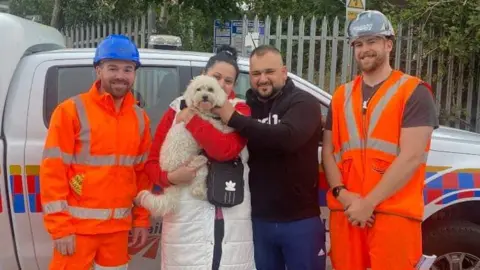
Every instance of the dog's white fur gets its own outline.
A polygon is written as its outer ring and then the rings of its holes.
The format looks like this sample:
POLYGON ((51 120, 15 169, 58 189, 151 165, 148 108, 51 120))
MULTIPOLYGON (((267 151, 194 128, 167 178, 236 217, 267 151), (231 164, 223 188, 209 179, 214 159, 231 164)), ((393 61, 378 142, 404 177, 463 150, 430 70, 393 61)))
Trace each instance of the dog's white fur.
MULTIPOLYGON (((208 169, 206 165, 207 159, 204 155, 199 155, 201 148, 191 134, 185 127, 184 122, 172 125, 161 148, 159 160, 161 169, 170 173, 186 163, 190 158, 195 156, 188 166, 202 166, 197 171, 195 178, 190 185, 173 185, 165 189, 163 194, 157 195, 152 194, 150 191, 144 190, 137 195, 136 202, 148 210, 153 217, 161 217, 174 210, 177 205, 182 189, 190 189, 191 194, 196 198, 206 200, 206 178, 208 173, 208 169)), ((218 83, 216 79, 205 75, 201 75, 194 78, 190 83, 183 95, 186 102, 187 107, 196 109, 197 115, 203 119, 208 121, 216 128, 224 133, 230 133, 234 130, 222 123, 220 119, 214 119, 215 115, 208 111, 202 111, 199 105, 202 101, 207 100, 211 103, 211 107, 222 106, 227 100, 227 95, 218 83)))

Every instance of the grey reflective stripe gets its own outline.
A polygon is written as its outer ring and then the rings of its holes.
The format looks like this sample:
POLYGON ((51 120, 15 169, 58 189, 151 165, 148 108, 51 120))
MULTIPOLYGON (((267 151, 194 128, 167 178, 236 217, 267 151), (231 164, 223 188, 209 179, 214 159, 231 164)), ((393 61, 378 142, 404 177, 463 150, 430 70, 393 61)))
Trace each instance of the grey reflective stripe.
POLYGON ((347 142, 344 142, 338 152, 334 153, 334 157, 337 163, 341 161, 341 157, 345 151, 350 150, 356 149, 360 149, 362 145, 360 144, 362 143, 359 136, 353 104, 352 96, 353 88, 353 81, 351 81, 345 85, 345 97, 344 95, 345 101, 344 105, 345 121, 347 127, 349 139, 347 142))
POLYGON ((47 203, 43 204, 42 206, 44 214, 52 214, 62 212, 67 210, 68 206, 67 201, 65 200, 57 200, 59 201, 54 201, 47 203))
POLYGON ((378 139, 369 138, 367 142, 366 147, 372 149, 381 151, 391 155, 396 156, 400 153, 400 149, 397 144, 396 144, 386 141, 378 139))
POLYGON ((141 163, 145 161, 147 161, 146 160, 148 156, 148 152, 144 152, 146 153, 136 156, 125 156, 123 155, 119 156, 119 164, 124 165, 133 165, 141 163))
POLYGON ((370 120, 368 133, 369 135, 370 136, 375 128, 380 117, 387 105, 391 100, 394 94, 397 92, 401 85, 402 85, 407 81, 410 76, 405 74, 399 79, 399 80, 386 91, 385 95, 382 96, 372 112, 370 120))
MULTIPOLYGON (((72 97, 73 102, 74 101, 80 126, 79 139, 81 143, 81 147, 79 152, 75 154, 74 153, 73 164, 80 164, 91 165, 89 157, 90 157, 91 137, 91 133, 90 124, 88 118, 87 112, 83 101, 81 100, 80 95, 72 97)), ((101 163, 105 157, 96 156, 97 160, 94 161, 101 163)))
MULTIPOLYGON (((378 139, 374 139, 370 138, 367 143, 367 148, 378 150, 383 152, 394 156, 398 156, 400 152, 400 149, 398 145, 390 142, 378 139)), ((426 162, 428 158, 428 152, 426 152, 425 151, 423 159, 425 163, 426 162)))
POLYGON ((59 200, 57 201, 53 201, 42 205, 44 214, 53 214, 58 213, 69 210, 68 211, 72 217, 80 219, 85 219, 106 220, 110 218, 117 219, 122 219, 127 217, 131 215, 131 208, 100 209, 94 208, 78 207, 68 206, 67 200, 59 200))
POLYGON ((148 157, 148 153, 149 154, 147 150, 146 152, 140 155, 135 157, 135 159, 134 164, 138 164, 146 161, 148 157))
MULTIPOLYGON (((59 147, 45 148, 43 154, 43 159, 48 158, 61 158, 65 164, 74 164, 96 166, 112 166, 114 165, 129 166, 135 165, 145 161, 148 154, 147 152, 134 156, 124 155, 114 156, 116 155, 91 155, 91 129, 86 108, 84 103, 79 95, 72 97, 74 102, 80 126, 79 138, 81 145, 79 152, 73 155, 62 152, 59 147)), ((134 108, 138 123, 139 129, 138 131, 140 138, 143 138, 145 130, 145 122, 143 109, 134 104, 134 108)))
POLYGON ((137 117, 139 130, 140 138, 143 138, 145 129, 145 124, 143 111, 144 110, 139 107, 140 106, 134 105, 134 109, 137 117))
POLYGON ((115 208, 113 212, 113 218, 116 219, 121 219, 130 216, 131 212, 131 208, 115 208))
POLYGON ((111 216, 114 219, 121 219, 127 217, 131 214, 131 208, 119 208, 113 209, 113 215, 112 213, 112 209, 99 209, 93 208, 77 207, 69 206, 68 209, 71 215, 76 218, 81 219, 109 220, 111 216))
POLYGON ((343 143, 348 145, 342 145, 342 148, 350 149, 355 148, 361 147, 361 143, 360 138, 358 132, 358 123, 356 123, 356 119, 354 110, 352 94, 353 90, 353 81, 350 82, 345 85, 345 105, 344 105, 347 128, 349 135, 349 142, 343 143))
MULTIPOLYGON (((399 80, 386 91, 385 95, 382 96, 372 112, 368 129, 365 140, 361 140, 358 133, 359 127, 356 122, 356 120, 352 98, 353 86, 353 80, 345 85, 345 102, 344 106, 345 112, 345 124, 346 122, 349 137, 348 141, 343 143, 340 150, 333 154, 336 162, 340 162, 344 153, 348 151, 356 150, 360 150, 365 147, 371 149, 380 151, 394 156, 398 156, 400 149, 398 144, 392 143, 381 139, 371 138, 371 136, 380 118, 382 113, 400 87, 407 81, 410 76, 405 73, 399 80)), ((424 160, 426 161, 428 157, 428 153, 426 151, 424 160)))
POLYGON ((46 148, 43 150, 43 154, 42 159, 51 158, 61 158, 63 162, 63 163, 67 164, 71 164, 71 163, 73 159, 73 155, 65 153, 60 150, 60 147, 57 146, 55 147, 46 148))
POLYGON ((334 152, 334 158, 337 164, 338 163, 341 161, 342 155, 340 152, 336 152, 335 154, 334 152))
POLYGON ((93 270, 127 270, 128 268, 128 264, 126 264, 119 266, 101 266, 97 264, 95 264, 93 268, 93 270))

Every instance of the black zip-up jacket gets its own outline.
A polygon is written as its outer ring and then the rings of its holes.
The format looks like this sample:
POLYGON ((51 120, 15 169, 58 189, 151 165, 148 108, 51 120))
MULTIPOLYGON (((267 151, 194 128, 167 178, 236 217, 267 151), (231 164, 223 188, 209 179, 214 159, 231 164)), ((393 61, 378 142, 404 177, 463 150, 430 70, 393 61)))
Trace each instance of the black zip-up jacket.
POLYGON ((318 149, 322 131, 320 103, 314 96, 296 87, 289 77, 286 84, 276 97, 264 102, 260 101, 251 89, 246 92, 246 101, 251 109, 251 118, 243 116, 236 112, 232 116, 228 124, 248 140, 249 160, 249 182, 251 194, 252 217, 277 222, 290 221, 319 216, 320 212, 318 204, 318 149))

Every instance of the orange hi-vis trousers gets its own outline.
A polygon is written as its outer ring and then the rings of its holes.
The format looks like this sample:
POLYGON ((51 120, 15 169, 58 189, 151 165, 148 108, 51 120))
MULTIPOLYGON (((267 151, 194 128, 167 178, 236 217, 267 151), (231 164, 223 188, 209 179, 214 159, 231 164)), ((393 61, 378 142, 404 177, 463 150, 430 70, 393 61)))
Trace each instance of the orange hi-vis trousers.
POLYGON ((334 270, 364 270, 368 268, 372 270, 414 270, 417 263, 422 255, 422 245, 421 222, 415 220, 393 215, 379 213, 375 214, 375 221, 373 226, 364 228, 354 227, 349 223, 348 218, 343 211, 331 211, 330 216, 330 239, 331 243, 330 256, 334 270))
POLYGON ((122 231, 113 233, 93 235, 76 235, 76 245, 74 254, 70 256, 64 256, 54 249, 53 257, 50 265, 49 270, 84 270, 97 269, 126 270, 129 261, 128 246, 128 231, 122 231))

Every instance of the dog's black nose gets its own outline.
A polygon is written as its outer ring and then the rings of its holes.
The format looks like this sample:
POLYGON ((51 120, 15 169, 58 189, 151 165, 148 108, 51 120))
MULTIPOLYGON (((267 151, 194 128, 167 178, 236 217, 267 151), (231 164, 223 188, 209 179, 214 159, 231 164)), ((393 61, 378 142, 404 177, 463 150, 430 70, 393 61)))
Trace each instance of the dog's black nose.
POLYGON ((208 96, 207 95, 203 95, 202 97, 203 101, 208 101, 208 96))

